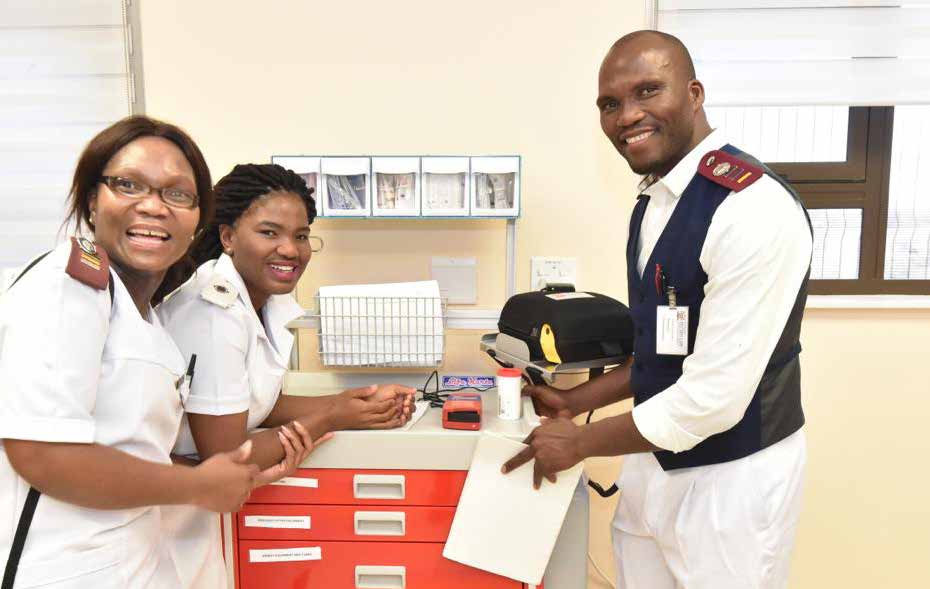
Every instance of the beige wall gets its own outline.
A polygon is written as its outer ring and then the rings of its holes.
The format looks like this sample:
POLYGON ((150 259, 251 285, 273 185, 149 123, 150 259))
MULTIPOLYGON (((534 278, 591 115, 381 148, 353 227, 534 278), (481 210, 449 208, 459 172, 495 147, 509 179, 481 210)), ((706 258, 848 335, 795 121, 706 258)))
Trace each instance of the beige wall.
MULTIPOLYGON (((520 153, 523 157, 523 215, 518 223, 517 290, 528 289, 530 255, 577 256, 581 286, 625 298, 621 252, 634 195, 632 175, 601 135, 594 106, 597 67, 604 51, 616 37, 644 24, 642 1, 592 0, 576 3, 531 0, 450 2, 411 0, 327 3, 272 0, 261 2, 146 0, 141 3, 147 112, 183 125, 198 139, 217 178, 239 161, 268 161, 272 154, 520 153)), ((805 402, 809 420, 810 462, 808 486, 792 581, 794 589, 930 586, 930 510, 926 490, 930 477, 924 470, 930 445, 922 431, 930 415, 930 379, 925 372, 930 311, 815 311, 809 311, 804 330, 805 402)), ((479 307, 499 307, 504 295, 504 224, 499 221, 412 221, 324 220, 314 227, 326 240, 326 251, 313 261, 311 275, 301 284, 300 299, 306 303, 321 283, 427 279, 431 255, 467 255, 479 258, 479 307)), ((487 371, 489 364, 477 351, 477 332, 451 332, 446 367, 450 371, 487 371)), ((605 571, 613 571, 607 529, 612 503, 593 497, 591 535, 593 556, 605 571)), ((617 474, 618 460, 601 460, 587 466, 595 478, 606 482, 617 474)))

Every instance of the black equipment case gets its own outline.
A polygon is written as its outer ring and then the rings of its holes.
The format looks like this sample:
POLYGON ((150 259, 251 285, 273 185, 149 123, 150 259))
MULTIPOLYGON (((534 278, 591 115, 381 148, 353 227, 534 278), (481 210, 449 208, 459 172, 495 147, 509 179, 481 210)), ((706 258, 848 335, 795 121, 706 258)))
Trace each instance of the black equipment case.
POLYGON ((544 360, 553 363, 579 362, 614 356, 630 356, 633 350, 634 328, 628 307, 614 299, 597 293, 585 292, 557 292, 535 291, 515 295, 507 301, 501 313, 498 325, 500 332, 521 340, 528 345, 532 361, 544 360))

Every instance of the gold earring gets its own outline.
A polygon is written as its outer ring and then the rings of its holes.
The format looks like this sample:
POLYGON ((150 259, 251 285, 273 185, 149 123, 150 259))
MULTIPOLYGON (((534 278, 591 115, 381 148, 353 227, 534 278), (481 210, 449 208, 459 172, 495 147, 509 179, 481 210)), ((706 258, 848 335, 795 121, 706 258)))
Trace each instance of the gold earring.
POLYGON ((95 225, 96 223, 96 213, 95 211, 91 211, 89 217, 89 221, 91 225, 95 225))

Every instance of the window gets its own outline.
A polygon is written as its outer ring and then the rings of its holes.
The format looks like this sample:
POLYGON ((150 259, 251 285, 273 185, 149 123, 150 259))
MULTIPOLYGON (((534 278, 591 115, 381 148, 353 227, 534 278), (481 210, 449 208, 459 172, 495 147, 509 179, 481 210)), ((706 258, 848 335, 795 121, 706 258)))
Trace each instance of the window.
POLYGON ((779 107, 707 107, 712 126, 723 128, 728 138, 739 147, 759 157, 797 189, 809 211, 814 229, 811 294, 930 294, 930 106, 862 107, 783 106, 779 107))
POLYGON ((133 29, 139 21, 123 0, 74 0, 67 2, 5 2, 0 37, 0 77, 5 81, 0 88, 0 152, 4 161, 0 176, 0 206, 4 212, 0 224, 0 293, 17 269, 34 257, 55 246, 66 208, 66 198, 77 157, 88 140, 101 129, 128 114, 144 111, 141 97, 140 55, 132 47, 133 29))
POLYGON ((930 294, 930 105, 930 0, 646 0, 646 7, 651 26, 678 36, 691 51, 698 77, 707 87, 708 113, 712 126, 724 128, 733 143, 766 162, 794 185, 809 209, 815 232, 811 292, 819 294, 930 294))

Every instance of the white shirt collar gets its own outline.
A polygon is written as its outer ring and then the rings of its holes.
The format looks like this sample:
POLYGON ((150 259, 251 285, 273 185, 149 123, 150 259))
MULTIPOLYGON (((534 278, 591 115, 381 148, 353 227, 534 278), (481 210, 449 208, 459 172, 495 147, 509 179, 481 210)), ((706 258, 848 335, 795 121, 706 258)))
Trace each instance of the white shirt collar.
POLYGON ((224 253, 217 259, 213 268, 213 272, 219 275, 228 281, 236 290, 244 305, 254 313, 255 311, 250 298, 247 288, 243 279, 236 269, 231 258, 224 253))
MULTIPOLYGON (((641 193, 652 195, 662 189, 675 198, 679 198, 687 187, 697 170, 700 160, 707 152, 715 150, 726 144, 723 132, 719 130, 714 130, 706 137, 675 165, 669 173, 647 186, 640 185, 641 193)), ((648 177, 642 181, 648 181, 648 177)))
MULTIPOLYGON (((273 341, 273 345, 281 355, 285 363, 294 338, 285 327, 291 321, 303 315, 303 309, 291 294, 270 295, 261 311, 264 315, 265 323, 269 328, 273 341)), ((259 321, 258 312, 254 308, 244 281, 236 269, 232 260, 227 254, 221 254, 214 267, 214 272, 230 282, 237 291, 240 299, 247 310, 251 311, 251 315, 256 322, 259 333, 263 335, 264 331, 259 321)))

